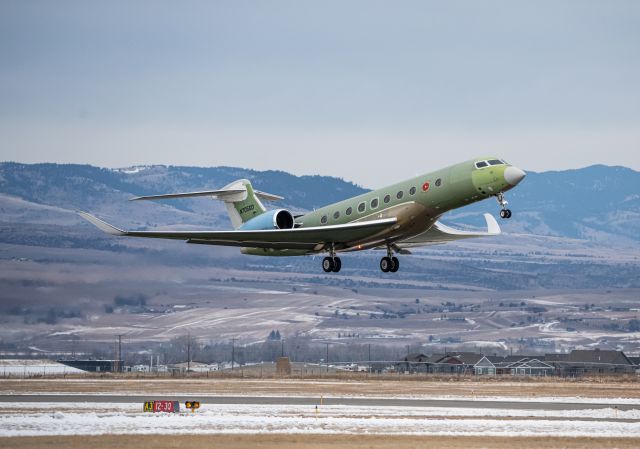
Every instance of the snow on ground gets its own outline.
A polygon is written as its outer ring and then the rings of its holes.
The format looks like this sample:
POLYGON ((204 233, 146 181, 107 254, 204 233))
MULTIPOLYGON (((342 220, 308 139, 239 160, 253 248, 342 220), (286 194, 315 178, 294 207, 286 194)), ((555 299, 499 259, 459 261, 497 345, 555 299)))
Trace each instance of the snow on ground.
POLYGON ((613 436, 640 437, 640 410, 620 411, 614 409, 567 411, 401 407, 320 406, 317 413, 314 406, 237 404, 223 405, 204 405, 197 413, 185 412, 178 414, 155 414, 142 412, 142 404, 37 403, 33 404, 11 404, 0 412, 0 436, 52 435, 143 434, 275 433, 405 434, 454 435, 535 436, 581 436, 596 437, 613 436))

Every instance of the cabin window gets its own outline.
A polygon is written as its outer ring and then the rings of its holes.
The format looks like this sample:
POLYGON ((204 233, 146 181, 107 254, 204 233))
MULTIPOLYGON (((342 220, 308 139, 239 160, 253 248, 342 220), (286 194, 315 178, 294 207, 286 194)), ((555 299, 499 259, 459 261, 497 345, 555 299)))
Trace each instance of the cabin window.
POLYGON ((409 193, 410 195, 414 195, 416 192, 416 187, 411 187, 409 191, 409 193))
POLYGON ((441 178, 437 178, 439 179, 436 179, 435 184, 436 187, 440 187, 442 183, 442 179, 441 178))
POLYGON ((327 216, 325 215, 323 216, 322 216, 321 220, 320 220, 322 224, 326 224, 328 220, 327 216))
POLYGON ((383 198, 384 203, 389 203, 390 201, 390 195, 385 195, 384 200, 383 198))
POLYGON ((489 165, 503 165, 503 162, 499 160, 495 159, 494 160, 490 160, 488 161, 489 165))
POLYGON ((475 163, 476 168, 482 168, 487 166, 488 164, 484 161, 480 161, 475 163))
POLYGON ((351 215, 353 210, 352 207, 348 207, 346 210, 346 215, 349 216, 351 215))
POLYGON ((376 209, 378 206, 379 202, 378 198, 375 198, 371 200, 370 205, 371 209, 376 209))
POLYGON ((339 210, 338 212, 337 210, 335 213, 334 211, 333 218, 337 220, 339 218, 340 214, 339 210))
POLYGON ((362 213, 363 212, 364 212, 366 207, 365 202, 363 202, 358 205, 358 211, 362 213))
POLYGON ((403 191, 398 191, 396 195, 397 199, 402 199, 403 195, 403 191))

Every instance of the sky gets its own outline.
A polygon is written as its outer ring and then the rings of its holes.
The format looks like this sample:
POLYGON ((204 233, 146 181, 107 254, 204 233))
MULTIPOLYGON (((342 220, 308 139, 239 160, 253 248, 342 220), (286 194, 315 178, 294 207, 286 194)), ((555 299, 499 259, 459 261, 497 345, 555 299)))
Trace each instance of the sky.
POLYGON ((336 176, 373 188, 481 155, 497 155, 524 169, 538 171, 577 168, 599 163, 640 168, 640 1, 588 1, 330 1, 59 1, 0 0, 0 161, 83 163, 107 167, 153 164, 204 166, 234 166, 336 176))

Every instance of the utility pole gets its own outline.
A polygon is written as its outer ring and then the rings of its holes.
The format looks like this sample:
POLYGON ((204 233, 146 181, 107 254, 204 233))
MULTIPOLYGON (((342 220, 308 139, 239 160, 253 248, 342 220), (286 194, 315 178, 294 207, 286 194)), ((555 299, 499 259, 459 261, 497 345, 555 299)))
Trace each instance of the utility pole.
POLYGON ((235 358, 235 340, 236 342, 237 338, 232 338, 232 365, 231 370, 232 368, 232 373, 233 373, 235 358))
POLYGON ((281 342, 281 357, 284 357, 284 339, 282 339, 281 342))
POLYGON ((188 332, 187 337, 188 338, 187 345, 187 376, 190 370, 191 352, 191 343, 190 332, 188 332))
POLYGON ((369 342, 368 347, 368 353, 369 369, 369 373, 373 372, 372 371, 371 364, 371 345, 369 342))
POLYGON ((328 374, 329 370, 329 343, 325 343, 326 347, 326 371, 328 374))
POLYGON ((118 336, 118 345, 117 364, 117 372, 122 372, 122 361, 121 342, 122 336, 120 333, 118 336))

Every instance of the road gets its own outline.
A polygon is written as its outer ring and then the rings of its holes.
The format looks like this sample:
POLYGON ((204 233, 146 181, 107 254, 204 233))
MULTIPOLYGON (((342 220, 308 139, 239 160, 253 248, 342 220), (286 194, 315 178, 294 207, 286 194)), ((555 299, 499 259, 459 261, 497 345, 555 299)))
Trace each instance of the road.
MULTIPOLYGON (((612 408, 624 411, 640 409, 640 404, 587 403, 579 402, 510 401, 506 400, 495 401, 462 399, 421 399, 387 398, 333 397, 323 398, 323 405, 369 406, 374 407, 390 406, 407 407, 440 407, 504 409, 527 410, 579 410, 612 408)), ((108 403, 142 403, 149 400, 173 400, 181 402, 189 400, 197 400, 204 404, 248 404, 271 405, 314 405, 320 402, 320 397, 254 396, 211 396, 207 395, 179 396, 152 395, 146 396, 87 394, 38 394, 22 395, 0 395, 0 403, 77 402, 108 403)))

